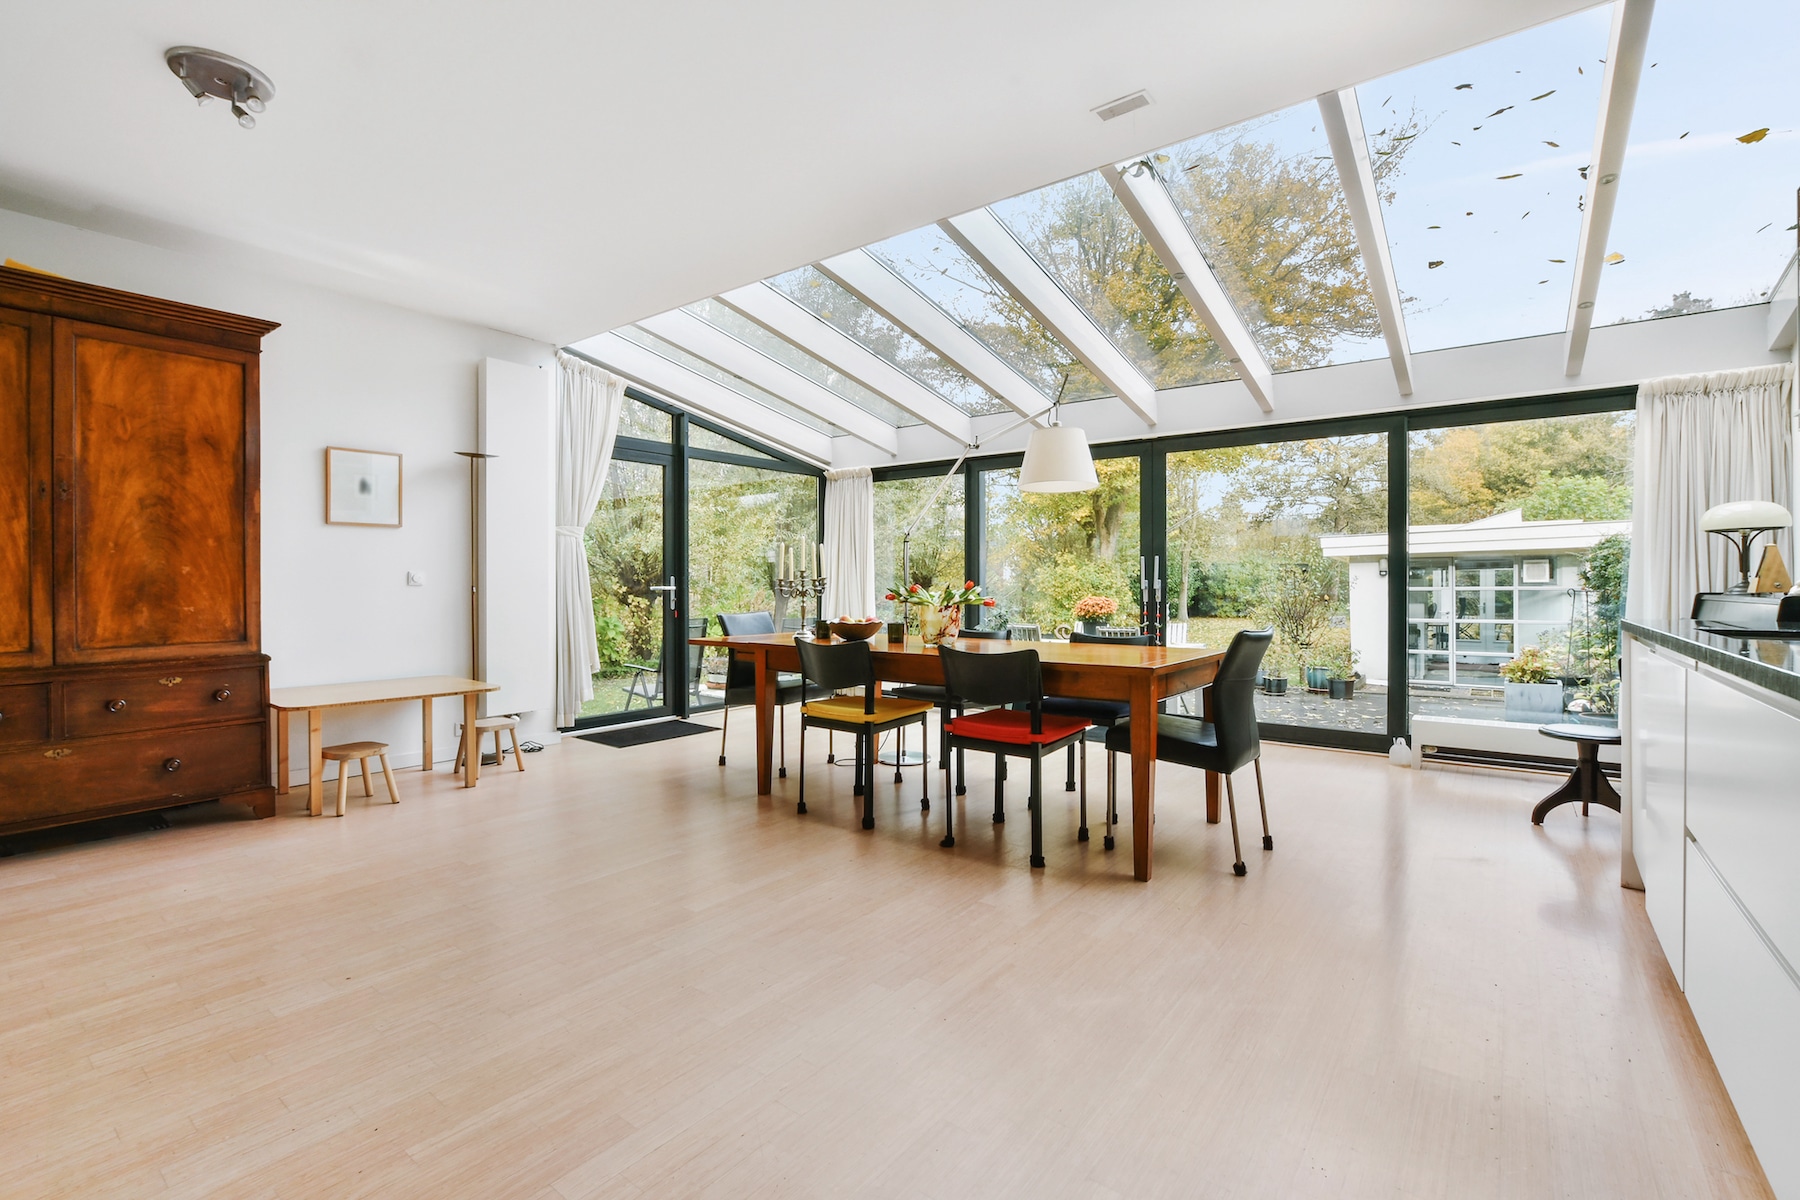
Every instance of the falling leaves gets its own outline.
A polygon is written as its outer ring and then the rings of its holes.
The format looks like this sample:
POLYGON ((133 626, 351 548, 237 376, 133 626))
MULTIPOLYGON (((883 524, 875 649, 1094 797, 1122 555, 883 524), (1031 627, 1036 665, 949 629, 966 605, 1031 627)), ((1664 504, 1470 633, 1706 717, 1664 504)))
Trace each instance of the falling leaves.
POLYGON ((1463 144, 1460 141, 1452 140, 1450 144, 1460 146, 1463 144))
POLYGON ((1554 94, 1555 94, 1556 89, 1551 89, 1551 90, 1536 96, 1530 98, 1530 102, 1533 102, 1544 99, 1554 94))
POLYGON ((1735 138, 1740 144, 1753 144, 1762 141, 1770 131, 1768 127, 1763 127, 1735 138))
POLYGON ((1456 86, 1453 90, 1470 90, 1475 86, 1471 83, 1463 83, 1456 86))
POLYGON ((1759 234, 1769 228, 1772 224, 1772 221, 1759 228, 1759 229, 1755 232, 1759 234))
POLYGON ((1526 218, 1530 215, 1530 210, 1528 210, 1524 213, 1523 213, 1520 219, 1522 220, 1526 218))
POLYGON ((1510 110, 1515 106, 1509 105, 1496 110, 1488 115, 1486 119, 1491 119, 1510 110))
POLYGON ((1429 229, 1441 229, 1440 225, 1433 224, 1426 227, 1429 229))
POLYGON ((1429 269, 1435 269, 1444 265, 1444 260, 1430 260, 1427 265, 1429 269))
POLYGON ((1566 260, 1561 258, 1554 258, 1547 260, 1552 263, 1559 264, 1566 263, 1566 260))
POLYGON ((1603 261, 1607 265, 1615 265, 1626 260, 1620 252, 1612 252, 1605 256, 1603 261))
POLYGON ((1687 131, 1680 135, 1677 140, 1681 140, 1687 137, 1691 131, 1687 131))
POLYGON ((1542 143, 1552 148, 1560 148, 1560 145, 1556 141, 1544 140, 1542 143))
POLYGON ((1545 284, 1549 282, 1549 279, 1539 280, 1539 285, 1545 284))
POLYGON ((1512 173, 1495 177, 1500 180, 1514 179, 1522 177, 1522 173, 1512 173))
POLYGON ((1588 174, 1591 164, 1578 168, 1578 172, 1580 176, 1584 181, 1588 179, 1588 174))

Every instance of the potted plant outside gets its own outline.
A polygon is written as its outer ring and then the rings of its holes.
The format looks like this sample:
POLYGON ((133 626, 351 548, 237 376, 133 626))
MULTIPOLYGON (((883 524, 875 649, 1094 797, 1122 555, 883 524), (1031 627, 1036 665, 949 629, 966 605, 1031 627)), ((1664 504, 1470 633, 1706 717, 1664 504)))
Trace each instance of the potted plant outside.
POLYGON ((1082 633, 1093 634, 1097 632, 1102 620, 1109 619, 1118 612, 1118 603, 1110 598, 1096 595, 1088 595, 1075 603, 1073 614, 1082 633))
POLYGON ((1507 719, 1525 721, 1548 721, 1560 716, 1564 707, 1564 687, 1554 661, 1541 649, 1532 646, 1518 654, 1513 660, 1501 665, 1499 672, 1504 682, 1504 711, 1507 719))
POLYGON ((1287 645, 1278 641, 1266 652, 1262 667, 1262 686, 1266 695, 1279 696, 1285 695, 1288 685, 1289 661, 1291 657, 1291 650, 1287 645))
POLYGON ((1349 699, 1353 697, 1357 654, 1352 648, 1348 630, 1334 627, 1323 630, 1309 649, 1309 661, 1317 666, 1308 669, 1308 689, 1325 692, 1331 699, 1349 699), (1315 684, 1315 670, 1322 678, 1315 684))

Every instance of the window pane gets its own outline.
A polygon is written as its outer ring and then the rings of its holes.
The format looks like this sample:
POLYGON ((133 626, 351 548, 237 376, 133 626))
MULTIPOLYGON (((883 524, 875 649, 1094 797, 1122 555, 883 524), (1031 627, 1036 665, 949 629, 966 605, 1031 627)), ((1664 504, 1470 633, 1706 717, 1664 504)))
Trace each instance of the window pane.
MULTIPOLYGON (((714 633, 718 632, 717 614, 766 610, 778 618, 798 617, 798 609, 774 595, 773 585, 776 545, 812 546, 818 543, 819 480, 807 475, 695 459, 690 461, 688 501, 690 576, 689 615, 694 619, 707 618, 714 633)), ((726 656, 707 652, 701 670, 700 704, 710 706, 722 701, 726 656)))
MULTIPOLYGON (((1172 146, 1151 158, 1185 224, 1273 369, 1283 371, 1383 357, 1386 352, 1354 229, 1316 103, 1307 103, 1172 146)), ((1377 160, 1378 179, 1386 179, 1392 157, 1377 160)))
POLYGON ((1444 608, 1445 589, 1438 589, 1424 602, 1408 601, 1408 647, 1443 652, 1441 660, 1413 664, 1410 706, 1413 714, 1542 724, 1548 718, 1517 693, 1510 717, 1500 667, 1529 650, 1542 654, 1547 674, 1566 683, 1571 710, 1606 719, 1614 712, 1617 690, 1618 618, 1623 598, 1623 565, 1628 544, 1634 416, 1631 412, 1513 421, 1411 434, 1411 571, 1455 579, 1453 615, 1444 608))
POLYGON ((1637 99, 1608 249, 1623 259, 1605 267, 1594 313, 1597 325, 1755 303, 1764 299, 1795 247, 1795 187, 1800 178, 1800 89, 1795 86, 1793 57, 1800 40, 1800 5, 1784 0, 1661 0, 1656 7, 1637 99))
POLYGON ((937 226, 929 226, 869 247, 882 262, 1032 383, 1047 398, 1055 398, 1068 376, 1064 400, 1075 401, 1109 395, 1109 389, 1097 379, 1009 293, 937 226))
POLYGON ((1610 6, 1602 6, 1396 73, 1356 88, 1371 155, 1387 191, 1385 222, 1413 352, 1563 331, 1565 327, 1581 215, 1610 28, 1610 6))
POLYGON ((825 363, 770 332, 714 299, 706 299, 687 307, 685 311, 705 321, 747 347, 792 370, 866 412, 893 426, 920 424, 919 420, 887 399, 835 370, 825 363))
POLYGON ((1387 452, 1385 435, 1371 434, 1176 453, 1168 455, 1169 642, 1224 647, 1238 630, 1274 626, 1277 635, 1265 659, 1265 672, 1286 682, 1280 695, 1266 689, 1256 697, 1259 719, 1278 724, 1383 733, 1386 729, 1388 635, 1386 558, 1387 452), (1346 698, 1331 699, 1331 678, 1356 680, 1346 698))
POLYGON ((689 424, 688 444, 691 450, 729 453, 733 455, 773 459, 770 455, 739 440, 712 431, 696 424, 689 424))
POLYGON ((1010 410, 1007 406, 937 354, 879 314, 810 265, 766 281, 801 306, 953 404, 976 416, 1010 410))
POLYGON ((986 561, 976 579, 1000 604, 982 615, 986 628, 1013 624, 1036 624, 1047 637, 1059 626, 1075 625, 1077 603, 1093 596, 1113 605, 1113 613, 1095 618, 1097 625, 1137 628, 1140 619, 1139 460, 1133 457, 1095 460, 1100 486, 1093 492, 1051 494, 1020 492, 1018 469, 984 471, 986 561))
POLYGON ((819 432, 835 435, 842 434, 842 430, 807 410, 801 408, 670 344, 635 326, 626 326, 613 331, 619 336, 638 345, 667 360, 819 432))
MULTIPOLYGON (((900 480, 877 480, 874 485, 874 495, 877 597, 885 595, 890 589, 913 582, 927 589, 965 580, 964 566, 964 480, 960 472, 921 518, 920 514, 942 481, 940 476, 900 480), (911 537, 911 577, 907 579, 902 568, 904 534, 915 517, 919 519, 911 537)), ((878 603, 878 615, 887 622, 911 616, 916 633, 916 614, 902 613, 899 603, 883 600, 878 603)))
POLYGON ((673 416, 668 413, 627 396, 622 408, 616 436, 668 443, 672 440, 673 416))
POLYGON ((1223 352, 1202 327, 1189 303, 1103 178, 1096 172, 991 206, 991 210, 1041 266, 1129 360, 1159 389, 1236 377, 1223 352))
POLYGON ((615 459, 610 463, 601 499, 584 535, 594 605, 596 643, 602 667, 593 675, 594 697, 583 704, 579 716, 585 718, 664 706, 661 666, 664 639, 662 594, 649 590, 664 581, 664 466, 615 459))

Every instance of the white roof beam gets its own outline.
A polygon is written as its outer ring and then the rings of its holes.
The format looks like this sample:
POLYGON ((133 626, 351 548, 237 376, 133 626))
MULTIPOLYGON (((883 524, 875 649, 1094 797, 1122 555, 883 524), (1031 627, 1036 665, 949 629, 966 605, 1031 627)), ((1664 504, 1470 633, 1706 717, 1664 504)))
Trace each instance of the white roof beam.
POLYGON ((1412 365, 1400 296, 1358 99, 1354 87, 1319 95, 1317 102, 1356 234, 1367 279, 1395 375, 1399 396, 1408 397, 1413 393, 1412 365))
POLYGON ((1027 380, 949 316, 864 250, 857 250, 816 263, 819 270, 1005 402, 1021 415, 1038 413, 1047 407, 1047 400, 1027 380))
POLYGON ((1150 170, 1122 171, 1116 166, 1102 169, 1102 174, 1215 340, 1220 344, 1263 413, 1273 413, 1273 372, 1194 241, 1161 180, 1150 170))
POLYGON ((610 332, 569 347, 619 375, 753 439, 768 443, 815 465, 826 466, 832 462, 832 438, 625 339, 610 332))
POLYGON ((973 441, 973 424, 967 413, 768 285, 757 283, 719 295, 719 301, 753 322, 890 401, 928 425, 963 445, 973 441))
POLYGON ((1653 13, 1653 0, 1619 0, 1615 3, 1593 149, 1591 157, 1565 337, 1565 375, 1573 377, 1582 373, 1608 240, 1653 13))
POLYGON ((984 208, 939 222, 939 227, 968 253, 1098 378, 1132 409, 1147 425, 1155 426, 1158 417, 1154 385, 1119 350, 991 212, 984 208))
POLYGON ((716 327, 683 310, 675 310, 636 322, 641 328, 703 360, 841 428, 844 432, 893 457, 898 455, 898 433, 893 426, 797 372, 736 340, 716 327))

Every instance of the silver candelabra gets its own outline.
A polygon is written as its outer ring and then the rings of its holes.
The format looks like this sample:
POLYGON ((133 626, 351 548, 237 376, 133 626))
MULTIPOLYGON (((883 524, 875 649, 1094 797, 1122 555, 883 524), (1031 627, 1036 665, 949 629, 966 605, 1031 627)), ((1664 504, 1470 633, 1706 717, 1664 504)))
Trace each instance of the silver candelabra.
POLYGON ((776 593, 784 599, 798 598, 800 606, 800 627, 799 636, 811 637, 812 633, 806 617, 809 598, 821 600, 826 581, 823 576, 810 576, 803 568, 794 577, 777 579, 774 584, 776 593))

